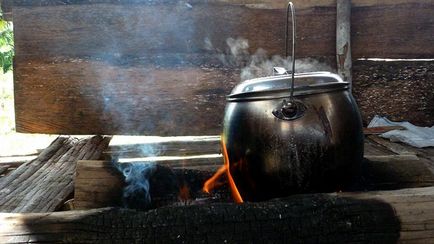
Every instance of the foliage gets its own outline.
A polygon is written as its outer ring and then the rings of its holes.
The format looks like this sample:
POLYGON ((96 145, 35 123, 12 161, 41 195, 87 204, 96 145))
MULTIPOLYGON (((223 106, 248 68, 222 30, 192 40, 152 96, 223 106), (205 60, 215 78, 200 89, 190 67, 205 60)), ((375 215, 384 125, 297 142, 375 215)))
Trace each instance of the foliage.
POLYGON ((12 23, 9 22, 3 19, 3 15, 1 11, 0 12, 0 67, 2 68, 3 72, 4 73, 5 73, 10 70, 12 70, 13 65, 14 47, 14 43, 12 27, 12 23))

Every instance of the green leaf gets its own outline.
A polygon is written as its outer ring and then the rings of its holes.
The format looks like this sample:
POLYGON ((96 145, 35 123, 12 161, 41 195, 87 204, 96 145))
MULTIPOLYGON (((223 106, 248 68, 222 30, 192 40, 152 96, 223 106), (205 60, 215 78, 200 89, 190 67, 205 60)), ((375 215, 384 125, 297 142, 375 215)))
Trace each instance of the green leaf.
POLYGON ((13 33, 12 28, 12 24, 6 21, 2 18, 2 14, 0 9, 0 66, 3 72, 5 73, 13 69, 14 43, 13 33))

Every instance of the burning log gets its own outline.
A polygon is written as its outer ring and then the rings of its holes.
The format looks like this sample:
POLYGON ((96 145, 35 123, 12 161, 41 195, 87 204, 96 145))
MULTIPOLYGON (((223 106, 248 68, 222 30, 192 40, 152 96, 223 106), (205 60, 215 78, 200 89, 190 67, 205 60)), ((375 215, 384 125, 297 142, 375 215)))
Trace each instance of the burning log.
MULTIPOLYGON (((75 180, 75 205, 77 209, 85 209, 106 207, 113 206, 122 206, 122 192, 124 185, 124 178, 120 172, 115 168, 111 162, 105 161, 89 161, 83 160, 78 162, 77 169, 77 176, 75 180)), ((425 159, 386 162, 365 160, 364 164, 363 177, 364 181, 358 186, 358 190, 365 190, 394 189, 424 187, 434 185, 434 174, 430 169, 431 162, 425 159)), ((214 172, 209 170, 198 170, 174 168, 173 171, 180 182, 185 182, 190 188, 190 193, 196 193, 191 196, 192 201, 197 197, 202 197, 199 193, 203 184, 208 179, 210 179, 214 172)), ((226 175, 226 167, 221 167, 220 174, 216 176, 213 182, 216 183, 216 179, 220 177, 221 182, 217 182, 217 188, 223 192, 227 192, 227 180, 224 176, 226 175), (225 189, 220 189, 223 185, 225 189)), ((208 192, 215 193, 211 190, 216 186, 208 185, 208 192)))
MULTIPOLYGON (((131 190, 136 190, 137 195, 131 194, 127 194, 126 198, 123 197, 127 184, 130 179, 124 175, 119 169, 128 171, 130 167, 134 167, 135 163, 116 166, 113 162, 92 160, 80 160, 77 165, 77 172, 75 182, 74 206, 78 209, 86 209, 113 206, 123 206, 138 209, 145 209, 180 203, 197 199, 206 196, 202 192, 203 183, 212 176, 213 171, 209 170, 198 170, 186 168, 172 168, 162 165, 156 164, 152 170, 153 172, 149 177, 151 204, 146 204, 138 197, 144 195, 143 189, 136 189, 130 185, 131 190)), ((141 173, 148 174, 142 163, 139 163, 139 170, 133 174, 141 173)), ((220 192, 227 192, 226 186, 220 192)), ((223 184, 228 183, 223 180, 223 184)))
POLYGON ((430 243, 434 241, 434 227, 432 223, 434 208, 434 187, 381 192, 297 195, 265 202, 237 204, 227 203, 187 206, 171 206, 145 212, 131 210, 107 208, 84 211, 72 211, 43 214, 0 214, 0 243, 26 242, 30 240, 35 243, 46 242, 100 242, 189 243, 254 243, 258 242, 277 243, 303 243, 307 242, 346 243, 362 243, 366 242, 383 243, 409 242, 430 243))

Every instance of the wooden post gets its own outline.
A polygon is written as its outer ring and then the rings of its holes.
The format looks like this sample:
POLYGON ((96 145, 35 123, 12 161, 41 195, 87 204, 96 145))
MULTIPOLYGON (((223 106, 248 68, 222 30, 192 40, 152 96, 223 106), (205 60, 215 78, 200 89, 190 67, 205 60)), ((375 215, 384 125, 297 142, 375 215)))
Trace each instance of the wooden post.
POLYGON ((351 35, 351 0, 337 0, 337 11, 336 34, 336 44, 337 66, 337 70, 339 75, 346 81, 350 83, 350 89, 352 86, 352 78, 351 71, 352 67, 351 46, 351 40, 350 42, 351 35))

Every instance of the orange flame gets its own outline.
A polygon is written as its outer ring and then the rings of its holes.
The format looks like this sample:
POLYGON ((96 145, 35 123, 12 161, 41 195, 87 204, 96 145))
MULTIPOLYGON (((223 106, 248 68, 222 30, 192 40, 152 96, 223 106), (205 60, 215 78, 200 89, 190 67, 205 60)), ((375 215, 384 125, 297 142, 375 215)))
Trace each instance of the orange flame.
POLYGON ((242 203, 244 202, 238 190, 230 172, 229 164, 229 160, 227 152, 226 146, 222 137, 221 143, 223 156, 224 156, 224 165, 218 169, 218 171, 209 179, 205 182, 203 189, 203 191, 208 193, 213 189, 219 185, 221 185, 216 181, 226 172, 234 201, 237 203, 242 203))
POLYGON ((208 193, 212 190, 222 184, 217 181, 226 171, 226 165, 222 165, 215 174, 204 183, 203 190, 204 192, 208 193))

